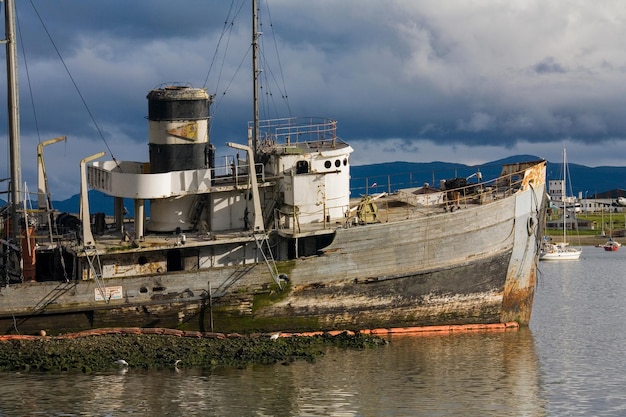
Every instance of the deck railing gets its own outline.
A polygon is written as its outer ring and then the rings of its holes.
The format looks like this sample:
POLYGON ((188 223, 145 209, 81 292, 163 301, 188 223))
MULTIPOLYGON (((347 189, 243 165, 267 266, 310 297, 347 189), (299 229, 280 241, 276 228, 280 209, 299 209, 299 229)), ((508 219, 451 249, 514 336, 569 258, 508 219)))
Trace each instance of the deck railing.
MULTIPOLYGON (((307 143, 329 143, 334 144, 338 139, 336 134, 337 122, 331 119, 316 117, 295 117, 293 118, 286 118, 263 120, 259 121, 259 130, 258 135, 260 147, 280 145, 293 145, 307 143)), ((248 126, 252 128, 251 121, 248 126)))
MULTIPOLYGON (((442 189, 444 180, 442 179, 436 182, 424 181, 424 173, 415 174, 410 172, 384 175, 378 175, 356 178, 351 178, 351 193, 352 197, 357 197, 361 195, 366 195, 377 194, 383 192, 390 194, 394 194, 401 189, 420 187, 426 184, 432 188, 442 189)), ((441 190, 444 191, 457 191, 463 194, 469 194, 470 189, 481 187, 483 188, 490 187, 497 190, 502 196, 509 195, 521 187, 524 174, 524 170, 507 175, 484 181, 480 181, 472 182, 468 185, 464 187, 441 190)), ((446 178, 454 178, 452 175, 446 178)))

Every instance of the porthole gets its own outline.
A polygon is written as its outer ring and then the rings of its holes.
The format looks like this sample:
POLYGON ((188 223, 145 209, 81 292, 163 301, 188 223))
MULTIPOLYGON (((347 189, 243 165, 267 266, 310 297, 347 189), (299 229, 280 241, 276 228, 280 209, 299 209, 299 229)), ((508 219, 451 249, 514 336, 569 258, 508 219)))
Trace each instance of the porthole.
POLYGON ((344 158, 343 163, 344 166, 347 166, 348 161, 347 158, 344 158))
POLYGON ((331 168, 331 164, 332 165, 330 161, 326 161, 325 164, 324 164, 327 169, 331 168))
POLYGON ((341 166, 341 162, 340 160, 336 160, 335 163, 335 167, 339 168, 341 166))

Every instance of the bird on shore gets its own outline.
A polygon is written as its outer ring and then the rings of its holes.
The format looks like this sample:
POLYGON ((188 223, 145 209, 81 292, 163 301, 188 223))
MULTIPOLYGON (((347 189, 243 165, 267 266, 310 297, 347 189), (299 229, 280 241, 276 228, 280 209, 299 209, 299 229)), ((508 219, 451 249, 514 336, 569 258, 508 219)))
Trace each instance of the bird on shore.
POLYGON ((274 333, 270 335, 270 340, 277 340, 280 336, 280 332, 276 332, 278 333, 274 333))
POLYGON ((123 359, 119 359, 114 362, 119 366, 125 368, 129 366, 129 364, 123 359))

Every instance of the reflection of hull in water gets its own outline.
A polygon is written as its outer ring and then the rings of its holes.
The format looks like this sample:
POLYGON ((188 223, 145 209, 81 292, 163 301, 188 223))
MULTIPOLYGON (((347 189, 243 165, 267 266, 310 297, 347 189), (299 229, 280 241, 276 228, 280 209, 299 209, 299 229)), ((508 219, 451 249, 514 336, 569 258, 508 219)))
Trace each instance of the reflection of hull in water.
MULTIPOLYGON (((299 362, 278 371, 275 379, 284 393, 298 393, 292 397, 286 394, 284 406, 293 415, 301 414, 305 409, 309 414, 320 415, 331 408, 336 414, 355 415, 382 415, 389 414, 410 415, 490 415, 489 410, 500 410, 494 414, 537 416, 544 415, 545 402, 540 393, 539 365, 532 335, 528 328, 519 331, 488 334, 467 334, 450 336, 393 336, 389 347, 381 350, 332 352, 317 361, 314 367, 299 362)), ((246 376, 250 377, 257 371, 245 370, 246 376)))
MULTIPOLYGON (((52 414, 62 408, 67 415, 91 414, 94 408, 111 415, 183 415, 352 416, 420 415, 517 416, 543 416, 556 414, 552 409, 564 406, 548 404, 544 397, 555 391, 563 397, 562 391, 572 384, 558 384, 564 376, 560 374, 545 375, 546 370, 541 368, 530 330, 491 334, 462 334, 453 336, 393 337, 389 346, 362 350, 329 349, 313 363, 302 361, 289 362, 289 366, 250 366, 243 368, 220 367, 209 370, 190 369, 182 363, 179 371, 172 369, 141 371, 132 368, 127 372, 50 374, 34 372, 4 372, 4 393, 7 398, 18 398, 28 392, 30 401, 6 401, 2 406, 4 415, 52 414)), ((578 404, 570 401, 565 410, 571 412, 578 404)))

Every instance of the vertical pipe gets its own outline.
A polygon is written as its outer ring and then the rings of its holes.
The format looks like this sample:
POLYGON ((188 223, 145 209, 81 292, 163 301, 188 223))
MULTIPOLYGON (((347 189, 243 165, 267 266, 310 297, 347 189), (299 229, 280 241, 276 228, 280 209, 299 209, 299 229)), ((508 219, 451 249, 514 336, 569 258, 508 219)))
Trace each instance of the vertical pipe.
POLYGON ((134 199, 134 214, 135 230, 135 234, 134 238, 142 242, 145 234, 145 199, 134 199))
POLYGON ((83 247, 95 247, 95 241, 91 229, 90 218, 90 214, 88 200, 87 178, 86 171, 86 164, 91 161, 105 155, 104 151, 82 159, 80 163, 80 216, 82 223, 82 241, 83 247))
POLYGON ((21 200, 20 194, 21 184, 21 161, 19 117, 19 102, 17 68, 17 50, 15 40, 15 13, 13 0, 5 0, 6 57, 8 93, 7 91, 8 109, 9 143, 11 179, 10 185, 11 209, 12 218, 11 229, 11 236, 15 244, 19 246, 20 224, 18 216, 19 207, 21 200))
POLYGON ((211 332, 215 332, 214 331, 213 310, 212 309, 213 304, 212 301, 212 290, 211 283, 209 280, 209 300, 210 320, 210 324, 211 332))
POLYGON ((257 0, 252 0, 252 53, 253 87, 253 129, 251 141, 248 145, 252 149, 254 154, 256 154, 259 123, 258 94, 258 30, 257 23, 258 19, 257 14, 257 0))

